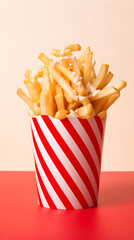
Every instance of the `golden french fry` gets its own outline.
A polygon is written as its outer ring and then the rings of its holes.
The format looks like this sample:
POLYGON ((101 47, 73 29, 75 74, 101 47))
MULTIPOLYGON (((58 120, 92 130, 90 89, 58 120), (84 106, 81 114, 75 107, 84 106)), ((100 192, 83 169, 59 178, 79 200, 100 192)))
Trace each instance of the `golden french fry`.
POLYGON ((110 88, 106 88, 99 91, 96 95, 89 98, 91 102, 98 100, 102 98, 107 97, 115 93, 116 92, 118 91, 114 88, 112 87, 108 87, 110 88))
POLYGON ((71 71, 70 71, 62 65, 58 63, 55 64, 56 69, 58 69, 64 76, 68 78, 73 82, 74 81, 75 77, 72 73, 71 71))
POLYGON ((101 67, 101 68, 96 78, 97 79, 94 79, 93 83, 92 81, 92 86, 97 89, 99 89, 107 73, 109 67, 110 66, 106 64, 102 64, 101 67))
POLYGON ((71 45, 67 45, 65 49, 69 49, 71 51, 80 51, 81 50, 81 46, 78 44, 69 44, 71 45))
POLYGON ((40 55, 38 57, 44 64, 49 65, 50 61, 48 57, 43 53, 40 53, 40 55))
POLYGON ((51 107, 50 98, 50 94, 49 90, 43 90, 41 93, 40 98, 40 102, 41 114, 44 115, 48 115, 53 117, 53 109, 51 107))
POLYGON ((120 95, 120 91, 116 91, 116 93, 108 97, 106 102, 104 104, 102 108, 102 110, 106 110, 105 111, 118 99, 120 95))
POLYGON ((92 63, 93 53, 89 53, 91 54, 87 54, 86 57, 84 67, 84 74, 83 83, 85 87, 87 83, 91 81, 91 77, 92 63))
POLYGON ((40 68, 38 72, 38 77, 43 77, 43 73, 45 69, 45 65, 44 67, 40 68))
POLYGON ((28 69, 26 70, 24 76, 25 74, 25 78, 30 79, 31 79, 31 72, 32 74, 31 70, 28 69))
POLYGON ((33 109, 36 113, 38 115, 42 114, 41 113, 41 109, 35 102, 34 105, 34 109, 33 109))
POLYGON ((101 120, 106 119, 107 115, 106 111, 103 111, 97 114, 99 115, 96 116, 99 116, 101 120))
POLYGON ((90 47, 88 47, 81 55, 78 60, 80 64, 81 63, 82 64, 85 60, 86 55, 91 52, 90 47))
POLYGON ((90 77, 91 81, 96 78, 96 74, 94 68, 92 66, 91 72, 91 76, 90 77))
POLYGON ((54 87, 52 84, 49 74, 48 68, 46 67, 45 71, 43 73, 43 91, 46 90, 50 91, 49 92, 49 102, 52 114, 53 117, 54 113, 54 91, 53 87, 54 87))
POLYGON ((67 114, 67 110, 61 110, 57 111, 54 117, 57 119, 62 119, 66 118, 67 114))
POLYGON ((64 96, 68 104, 69 103, 74 103, 74 100, 71 98, 70 98, 68 94, 64 91, 64 96))
POLYGON ((57 109, 60 110, 65 109, 64 100, 63 94, 58 94, 55 96, 56 106, 57 104, 57 109))
POLYGON ((79 80, 79 79, 78 80, 80 83, 80 85, 77 84, 79 83, 75 83, 76 78, 78 78, 80 77, 76 75, 75 76, 75 72, 74 72, 74 76, 72 72, 67 69, 63 66, 57 63, 56 66, 57 69, 65 76, 71 80, 72 84, 72 88, 78 92, 80 96, 81 95, 82 96, 87 95, 87 92, 85 88, 81 82, 79 80))
POLYGON ((27 105, 31 108, 34 109, 34 101, 33 103, 32 99, 29 98, 20 87, 17 91, 17 95, 23 100, 24 100, 27 105))
POLYGON ((110 96, 99 99, 93 102, 92 103, 96 114, 97 114, 102 111, 105 110, 106 110, 119 98, 120 94, 120 92, 116 90, 116 92, 111 95, 110 96))
POLYGON ((63 90, 60 85, 57 84, 55 88, 56 94, 56 95, 61 94, 63 94, 63 90))
POLYGON ((33 109, 29 108, 28 111, 28 115, 31 117, 36 117, 37 115, 35 111, 33 109))
POLYGON ((36 89, 40 94, 42 90, 42 88, 39 82, 38 83, 38 78, 35 77, 34 80, 34 85, 36 89))
POLYGON ((51 53, 53 55, 57 57, 62 57, 72 55, 71 51, 68 49, 63 49, 59 50, 53 49, 51 53))
POLYGON ((89 97, 87 96, 79 96, 79 100, 82 105, 86 105, 90 103, 89 97))
POLYGON ((79 117, 82 118, 87 118, 93 116, 94 116, 94 111, 93 107, 91 103, 88 104, 88 105, 80 107, 81 108, 78 108, 75 110, 79 117))
POLYGON ((70 111, 67 116, 68 117, 79 117, 77 113, 75 112, 77 111, 71 110, 70 111))
POLYGON ((79 62, 75 59, 76 60, 69 61, 71 62, 73 67, 73 70, 80 78, 81 74, 80 69, 78 63, 79 62))
POLYGON ((120 91, 121 90, 127 86, 127 82, 122 80, 117 83, 113 85, 113 87, 120 91))
MULTIPOLYGON (((90 77, 91 81, 96 78, 96 75, 94 67, 92 67, 91 70, 90 77)), ((78 60, 78 65, 80 70, 83 75, 84 75, 84 66, 83 65, 79 63, 79 62, 78 60)))
MULTIPOLYGON (((108 98, 109 97, 106 97, 99 99, 93 102, 92 103, 94 109, 96 114, 97 114, 102 111, 103 107, 106 102, 108 98)), ((115 92, 114 94, 116 94, 115 92)), ((112 95, 111 94, 111 96, 112 96, 112 95)))
POLYGON ((67 107, 67 111, 70 112, 70 110, 75 110, 80 107, 81 107, 82 104, 78 101, 77 102, 71 103, 69 103, 67 107))
POLYGON ((26 79, 25 78, 24 83, 26 86, 28 90, 29 94, 33 101, 33 102, 37 102, 40 98, 40 92, 36 89, 34 85, 29 79, 26 79))
POLYGON ((110 70, 106 75, 102 82, 101 83, 99 87, 99 89, 104 89, 102 88, 106 87, 113 77, 113 74, 110 70))
POLYGON ((78 92, 78 93, 80 96, 84 96, 87 95, 87 92, 85 88, 81 82, 81 85, 78 85, 72 82, 71 84, 73 89, 78 92))
POLYGON ((49 67, 49 71, 50 73, 58 84, 62 87, 64 91, 68 94, 71 99, 76 100, 77 100, 77 95, 73 90, 72 88, 67 81, 63 78, 61 74, 56 71, 55 69, 50 66, 49 67))

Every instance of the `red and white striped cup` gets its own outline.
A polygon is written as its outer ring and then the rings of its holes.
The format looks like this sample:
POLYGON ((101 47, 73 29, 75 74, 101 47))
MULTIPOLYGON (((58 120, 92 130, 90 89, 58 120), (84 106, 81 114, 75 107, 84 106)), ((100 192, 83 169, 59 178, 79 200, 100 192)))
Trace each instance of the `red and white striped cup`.
POLYGON ((99 179, 101 167, 101 158, 105 125, 105 120, 101 120, 97 116, 86 119, 82 119, 75 117, 70 117, 60 120, 44 115, 31 118, 31 125, 32 131, 35 162, 38 196, 40 205, 47 208, 58 209, 83 209, 96 206, 97 202, 99 185, 99 179))

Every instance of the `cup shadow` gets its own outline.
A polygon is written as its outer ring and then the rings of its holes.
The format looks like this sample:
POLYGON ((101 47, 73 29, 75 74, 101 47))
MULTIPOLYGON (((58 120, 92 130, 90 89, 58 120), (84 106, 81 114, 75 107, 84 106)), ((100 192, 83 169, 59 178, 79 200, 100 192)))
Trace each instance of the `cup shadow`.
POLYGON ((98 202, 98 207, 104 206, 115 205, 133 204, 134 204, 134 181, 130 182, 119 182, 116 186, 115 182, 109 186, 108 185, 104 185, 100 188, 98 202))

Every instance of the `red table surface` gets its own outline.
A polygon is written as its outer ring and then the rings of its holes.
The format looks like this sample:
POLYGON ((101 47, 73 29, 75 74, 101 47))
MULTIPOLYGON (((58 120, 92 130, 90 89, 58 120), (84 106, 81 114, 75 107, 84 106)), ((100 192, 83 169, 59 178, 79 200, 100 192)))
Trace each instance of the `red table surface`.
POLYGON ((98 207, 84 210, 53 210, 40 207, 37 203, 37 197, 35 176, 34 172, 0 172, 0 240, 22 240, 20 239, 27 240, 48 240, 55 239, 59 240, 61 239, 66 240, 77 239, 110 240, 125 240, 134 239, 134 172, 105 172, 101 173, 98 207))

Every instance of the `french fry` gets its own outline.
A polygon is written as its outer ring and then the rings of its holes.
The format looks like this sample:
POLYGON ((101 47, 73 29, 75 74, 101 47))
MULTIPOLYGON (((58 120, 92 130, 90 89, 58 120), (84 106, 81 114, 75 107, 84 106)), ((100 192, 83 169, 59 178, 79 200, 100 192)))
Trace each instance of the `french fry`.
POLYGON ((49 92, 49 103, 51 110, 51 116, 55 115, 54 114, 54 91, 50 78, 47 66, 45 70, 43 73, 43 91, 46 90, 50 91, 49 92))
POLYGON ((67 110, 61 110, 57 111, 54 117, 57 119, 62 119, 66 118, 67 114, 67 110))
POLYGON ((49 67, 49 71, 50 73, 58 84, 62 87, 64 91, 68 94, 71 99, 76 100, 77 100, 77 94, 75 93, 74 92, 72 88, 67 81, 63 78, 61 74, 56 71, 55 69, 50 66, 49 67))
POLYGON ((81 63, 82 64, 85 60, 86 55, 91 52, 90 47, 88 47, 81 55, 78 60, 80 64, 81 63))
POLYGON ((110 70, 106 75, 102 83, 100 84, 99 89, 104 89, 102 88, 106 87, 113 77, 113 74, 110 70))
POLYGON ((41 114, 44 115, 48 115, 52 117, 53 117, 53 109, 51 107, 50 98, 50 94, 49 90, 43 90, 41 93, 40 98, 40 102, 41 114))
POLYGON ((122 80, 117 83, 112 86, 119 91, 123 89, 127 86, 127 82, 122 80))
MULTIPOLYGON (((102 111, 103 107, 106 102, 108 98, 109 97, 106 97, 99 99, 93 102, 92 103, 94 109, 96 114, 97 114, 102 111)), ((116 94, 115 92, 114 94, 116 94)), ((112 95, 111 94, 111 96, 112 96, 112 95)))
POLYGON ((116 93, 108 97, 107 101, 105 102, 102 108, 102 110, 106 110, 105 111, 118 99, 120 95, 120 92, 118 91, 116 91, 116 93))
POLYGON ((43 67, 39 69, 38 73, 38 77, 43 77, 43 73, 45 69, 45 67, 43 67))
POLYGON ((65 109, 64 100, 63 94, 57 94, 55 97, 55 99, 57 107, 58 110, 62 110, 65 109))
POLYGON ((102 111, 105 110, 107 110, 109 106, 110 106, 119 98, 120 94, 120 92, 116 90, 116 92, 111 95, 107 97, 102 98, 93 102, 92 103, 96 114, 97 114, 102 111))
POLYGON ((84 74, 83 83, 85 87, 87 83, 91 81, 91 77, 92 63, 93 53, 89 53, 91 54, 87 54, 86 56, 84 68, 84 74))
POLYGON ((36 89, 34 85, 29 79, 26 79, 25 78, 24 83, 26 86, 28 90, 29 94, 33 101, 33 102, 37 102, 40 98, 40 92, 36 89))
POLYGON ((91 103, 88 104, 88 105, 78 108, 75 110, 79 117, 82 118, 88 118, 89 117, 94 116, 94 111, 93 107, 91 103))
POLYGON ((68 104, 67 109, 68 112, 70 112, 70 110, 75 110, 80 107, 81 107, 82 104, 78 101, 73 103, 68 104))
POLYGON ((39 53, 41 54, 37 57, 46 65, 49 65, 50 61, 48 57, 43 53, 39 53))
POLYGON ((81 85, 78 85, 74 83, 76 76, 73 75, 72 72, 67 69, 63 66, 57 63, 56 66, 57 69, 65 76, 71 80, 72 84, 72 88, 78 92, 80 96, 81 95, 82 96, 87 95, 87 92, 85 88, 81 82, 81 85))
POLYGON ((42 88, 40 84, 38 81, 38 77, 35 77, 34 80, 34 85, 36 89, 40 94, 42 90, 42 88))
POLYGON ((39 54, 39 59, 44 63, 43 67, 38 68, 32 71, 27 69, 25 73, 25 78, 24 82, 28 90, 30 97, 28 97, 20 88, 17 91, 18 96, 24 100, 29 107, 28 113, 30 117, 35 117, 42 114, 48 115, 56 118, 57 119, 63 119, 70 116, 78 117, 83 118, 88 118, 92 116, 97 115, 103 120, 106 116, 106 110, 119 98, 121 90, 126 87, 127 83, 125 81, 121 81, 115 84, 111 87, 106 88, 106 87, 113 77, 113 73, 110 71, 108 71, 110 65, 102 64, 99 72, 96 77, 95 68, 94 70, 95 61, 93 61, 93 51, 92 53, 89 47, 85 50, 78 59, 72 53, 73 51, 77 51, 81 50, 81 46, 78 44, 70 44, 60 50, 54 49, 52 51, 52 55, 60 58, 55 62, 51 57, 50 59, 43 53, 39 54))
POLYGON ((101 68, 98 75, 97 75, 96 79, 94 79, 93 83, 92 81, 92 86, 97 89, 99 89, 101 85, 104 81, 106 75, 109 67, 110 66, 106 64, 102 64, 101 67, 101 68))
POLYGON ((81 85, 78 85, 72 82, 72 84, 71 84, 73 89, 78 92, 78 93, 80 96, 84 96, 87 95, 87 92, 85 88, 81 82, 81 85))
POLYGON ((57 57, 62 57, 71 55, 69 56, 73 55, 72 54, 70 50, 69 49, 65 49, 59 50, 53 49, 51 53, 53 55, 57 57))
MULTIPOLYGON (((96 78, 96 74, 93 66, 91 69, 90 77, 91 81, 96 78)), ((78 62, 79 68, 82 74, 84 75, 84 66, 82 65, 78 62)))
POLYGON ((28 111, 28 115, 31 117, 36 117, 37 115, 35 111, 33 109, 29 108, 28 111))
POLYGON ((74 103, 74 100, 71 98, 70 98, 68 94, 64 91, 64 96, 68 104, 69 103, 74 103))
POLYGON ((96 95, 97 96, 92 96, 90 99, 91 102, 98 100, 102 98, 107 97, 111 95, 116 92, 118 91, 114 88, 112 87, 108 87, 110 88, 106 88, 99 91, 96 95))
POLYGON ((33 108, 34 112, 36 112, 37 115, 40 115, 41 113, 41 109, 35 102, 34 105, 34 110, 33 108))
POLYGON ((24 100, 27 105, 32 109, 34 109, 34 101, 33 103, 32 99, 29 98, 20 87, 17 91, 17 95, 23 100, 24 100))
POLYGON ((55 88, 56 94, 56 95, 61 94, 63 94, 63 90, 60 85, 57 84, 55 88))
POLYGON ((98 113, 98 117, 99 116, 101 120, 106 119, 107 115, 106 111, 101 111, 103 112, 98 113))
POLYGON ((71 51, 80 51, 81 50, 81 46, 78 44, 69 44, 71 45, 67 45, 65 49, 69 49, 71 51))
POLYGON ((91 72, 91 76, 90 77, 91 81, 96 78, 96 74, 94 68, 92 66, 91 72))
POLYGON ((55 64, 56 69, 58 69, 64 76, 68 78, 73 82, 75 78, 75 75, 74 77, 71 71, 70 71, 66 68, 60 64, 58 63, 55 64))
POLYGON ((90 103, 89 97, 87 96, 84 97, 82 96, 83 97, 79 96, 79 100, 81 104, 85 106, 86 105, 90 103))
POLYGON ((28 69, 26 70, 24 75, 26 76, 24 77, 31 80, 31 72, 32 74, 31 70, 28 69))
POLYGON ((75 72, 80 78, 81 74, 79 67, 78 62, 76 59, 69 62, 73 63, 72 64, 74 72, 75 72))

